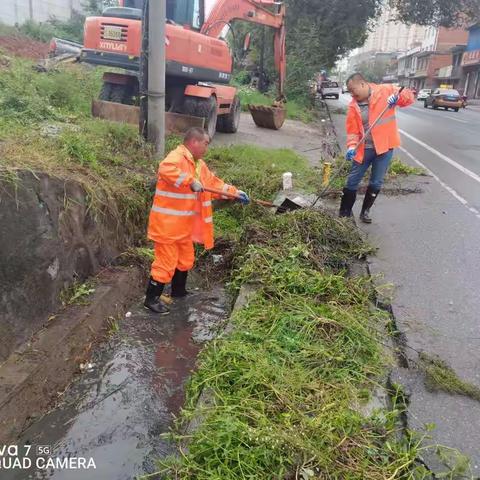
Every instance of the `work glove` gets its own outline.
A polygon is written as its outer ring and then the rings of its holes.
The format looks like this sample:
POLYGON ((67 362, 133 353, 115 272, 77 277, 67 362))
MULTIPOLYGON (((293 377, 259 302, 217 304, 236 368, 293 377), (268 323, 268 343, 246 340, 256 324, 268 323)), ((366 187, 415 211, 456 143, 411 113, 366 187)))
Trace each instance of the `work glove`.
POLYGON ((392 108, 397 104, 399 97, 397 94, 393 94, 388 97, 387 102, 390 108, 392 108))
POLYGON ((349 148, 346 153, 345 157, 347 161, 351 161, 354 160, 356 153, 356 149, 354 148, 349 148))
POLYGON ((240 190, 238 192, 238 202, 239 200, 242 204, 243 205, 247 205, 250 203, 250 199, 248 195, 244 192, 240 190))
POLYGON ((197 180, 194 180, 190 185, 190 189, 194 192, 202 192, 204 191, 203 186, 201 182, 197 180))

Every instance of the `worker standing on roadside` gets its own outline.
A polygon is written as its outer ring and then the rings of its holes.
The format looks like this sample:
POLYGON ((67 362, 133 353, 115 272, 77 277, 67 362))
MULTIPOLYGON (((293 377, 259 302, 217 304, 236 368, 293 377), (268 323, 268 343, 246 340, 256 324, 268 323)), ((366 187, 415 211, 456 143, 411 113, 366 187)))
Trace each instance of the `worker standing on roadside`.
POLYGON ((351 217, 358 187, 367 170, 371 165, 371 174, 361 211, 360 218, 364 223, 371 223, 370 210, 381 188, 393 156, 393 149, 400 145, 400 140, 395 113, 395 106, 404 107, 414 103, 414 97, 412 92, 406 89, 398 94, 398 88, 390 84, 369 84, 359 72, 348 77, 346 85, 352 96, 352 100, 349 106, 346 120, 347 142, 346 160, 353 161, 342 196, 339 215, 343 217, 351 217), (378 117, 388 104, 389 108, 360 145, 358 143, 370 126, 378 117))
POLYGON ((212 199, 228 199, 224 196, 205 192, 204 187, 213 188, 236 195, 242 204, 249 204, 249 197, 245 193, 217 178, 208 168, 202 158, 208 150, 210 139, 206 132, 199 128, 192 128, 187 131, 182 145, 171 151, 159 165, 156 189, 148 224, 148 238, 154 242, 154 259, 151 269, 151 275, 146 292, 145 307, 158 314, 169 314, 169 308, 160 300, 166 283, 171 282, 171 297, 183 297, 188 294, 186 287, 187 276, 194 263, 194 249, 193 242, 203 244, 206 249, 212 249, 214 242, 213 232, 212 199))

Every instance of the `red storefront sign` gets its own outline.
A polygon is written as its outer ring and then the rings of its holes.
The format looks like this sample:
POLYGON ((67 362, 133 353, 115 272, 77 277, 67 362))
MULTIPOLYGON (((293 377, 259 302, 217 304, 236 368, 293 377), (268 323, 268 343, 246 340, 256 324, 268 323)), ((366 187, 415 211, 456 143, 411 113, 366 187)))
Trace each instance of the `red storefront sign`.
POLYGON ((464 52, 462 62, 462 66, 474 65, 480 63, 480 49, 478 50, 464 52))

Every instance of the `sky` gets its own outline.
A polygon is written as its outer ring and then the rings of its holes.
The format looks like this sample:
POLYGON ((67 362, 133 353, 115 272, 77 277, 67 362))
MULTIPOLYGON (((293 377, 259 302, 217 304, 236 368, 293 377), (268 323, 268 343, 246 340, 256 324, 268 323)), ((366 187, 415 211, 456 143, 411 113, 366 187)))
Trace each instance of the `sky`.
POLYGON ((205 16, 208 17, 208 13, 209 14, 212 7, 215 3, 216 0, 205 0, 205 16))

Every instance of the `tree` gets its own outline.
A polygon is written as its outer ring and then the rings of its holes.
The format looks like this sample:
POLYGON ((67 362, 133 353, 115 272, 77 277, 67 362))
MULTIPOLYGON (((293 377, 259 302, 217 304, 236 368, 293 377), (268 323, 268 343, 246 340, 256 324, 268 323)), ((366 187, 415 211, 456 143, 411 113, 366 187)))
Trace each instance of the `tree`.
POLYGON ((101 14, 104 9, 108 7, 118 6, 118 0, 85 0, 82 5, 85 12, 89 15, 96 15, 101 14))
POLYGON ((377 83, 382 83, 384 77, 387 73, 389 65, 389 62, 384 60, 376 60, 372 62, 365 61, 358 64, 357 71, 362 73, 366 80, 370 82, 377 83))
POLYGON ((389 0, 389 4, 397 10, 399 20, 408 24, 416 23, 422 25, 427 25, 451 27, 460 26, 465 24, 465 19, 472 22, 480 20, 480 0, 474 0, 389 0))
POLYGON ((383 0, 331 0, 327 2, 323 0, 287 0, 287 54, 288 58, 287 79, 287 96, 308 95, 307 84, 319 70, 332 68, 338 59, 345 55, 348 51, 362 45, 367 35, 370 21, 378 16, 383 0))

